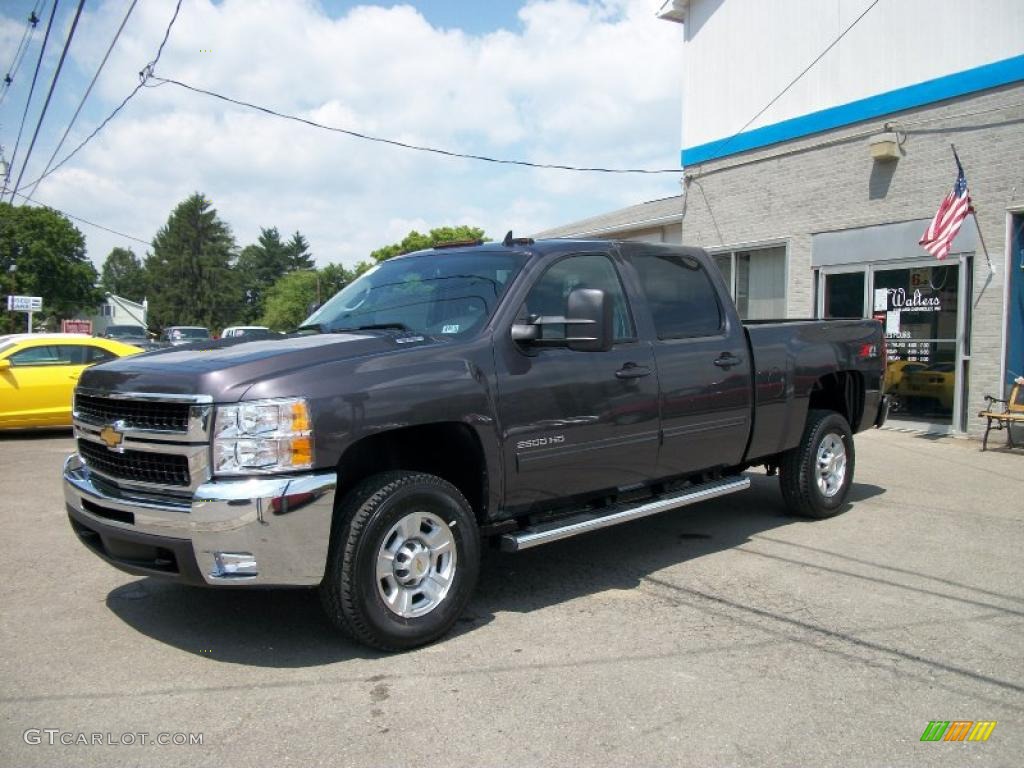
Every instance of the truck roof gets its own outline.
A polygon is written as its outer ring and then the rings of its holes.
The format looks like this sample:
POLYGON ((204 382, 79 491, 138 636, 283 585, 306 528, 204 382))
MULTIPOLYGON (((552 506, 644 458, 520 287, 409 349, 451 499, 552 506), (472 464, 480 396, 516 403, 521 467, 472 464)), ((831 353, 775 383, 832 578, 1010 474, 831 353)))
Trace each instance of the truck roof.
POLYGON ((529 238, 521 238, 511 239, 507 238, 505 242, 492 242, 484 243, 473 241, 440 244, 433 248, 420 250, 393 257, 396 259, 400 258, 429 257, 440 253, 465 252, 538 254, 544 255, 556 253, 575 252, 582 248, 605 251, 610 247, 626 241, 601 239, 578 239, 564 238, 540 240, 533 240, 529 238))

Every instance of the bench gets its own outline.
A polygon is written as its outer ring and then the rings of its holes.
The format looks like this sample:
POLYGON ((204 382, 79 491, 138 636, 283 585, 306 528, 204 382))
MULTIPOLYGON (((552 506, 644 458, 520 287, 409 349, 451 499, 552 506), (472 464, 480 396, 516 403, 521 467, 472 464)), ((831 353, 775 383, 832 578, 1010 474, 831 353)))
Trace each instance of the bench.
POLYGON ((1010 448, 1015 448, 1011 427, 1016 425, 1024 428, 1024 377, 1018 377, 1011 389, 1009 397, 1005 400, 989 396, 984 396, 989 405, 986 410, 979 412, 979 417, 987 418, 987 422, 982 451, 986 450, 989 433, 993 428, 999 430, 1005 429, 1007 433, 1007 441, 1010 448))

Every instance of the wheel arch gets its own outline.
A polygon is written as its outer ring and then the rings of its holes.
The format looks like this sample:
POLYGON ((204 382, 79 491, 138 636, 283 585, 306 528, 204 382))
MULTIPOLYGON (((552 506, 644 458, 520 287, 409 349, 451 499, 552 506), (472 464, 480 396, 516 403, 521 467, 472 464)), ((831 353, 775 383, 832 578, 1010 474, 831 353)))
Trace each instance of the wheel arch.
POLYGON ((815 410, 830 410, 838 413, 844 417, 854 433, 860 430, 865 410, 865 385, 863 373, 855 370, 842 370, 819 377, 811 387, 808 403, 808 412, 815 410))
POLYGON ((339 501, 369 476, 386 471, 399 470, 422 472, 440 477, 455 486, 469 502, 478 521, 482 523, 487 521, 491 506, 489 476, 485 451, 479 435, 470 425, 456 421, 447 421, 397 428, 375 433, 362 438, 348 447, 341 456, 337 465, 338 482, 336 494, 339 501))

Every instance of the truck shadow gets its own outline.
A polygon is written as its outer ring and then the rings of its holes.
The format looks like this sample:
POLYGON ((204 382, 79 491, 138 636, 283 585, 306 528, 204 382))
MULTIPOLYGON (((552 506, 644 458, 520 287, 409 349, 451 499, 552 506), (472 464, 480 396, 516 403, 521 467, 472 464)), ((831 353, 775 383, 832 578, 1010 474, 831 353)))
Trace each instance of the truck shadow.
MULTIPOLYGON (((644 578, 663 569, 747 543, 755 535, 791 525, 825 524, 791 516, 783 502, 776 479, 753 473, 748 491, 626 524, 514 554, 494 552, 484 562, 476 595, 462 620, 472 619, 477 615, 488 621, 498 612, 526 612, 608 590, 636 589, 644 578)), ((851 489, 847 514, 856 513, 856 503, 884 493, 884 488, 855 482, 851 489)))
MULTIPOLYGON (((789 525, 815 524, 788 516, 774 479, 755 474, 749 491, 512 555, 493 550, 485 551, 477 593, 449 636, 458 636, 490 623, 498 612, 525 613, 603 591, 637 588, 642 578, 660 570, 745 543, 756 534, 789 525)), ((187 587, 145 577, 112 590, 105 601, 109 610, 133 629, 160 642, 214 661, 274 668, 296 668, 320 666, 356 658, 380 658, 384 655, 347 640, 325 619, 315 590, 211 590, 187 587)), ((874 485, 854 484, 850 498, 854 503, 885 492, 874 485)))

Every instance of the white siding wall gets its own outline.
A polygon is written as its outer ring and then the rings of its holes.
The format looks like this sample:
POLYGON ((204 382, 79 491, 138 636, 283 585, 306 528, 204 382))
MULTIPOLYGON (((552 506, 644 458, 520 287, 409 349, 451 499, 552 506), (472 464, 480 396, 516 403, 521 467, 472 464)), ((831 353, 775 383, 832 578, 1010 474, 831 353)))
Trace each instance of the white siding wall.
MULTIPOLYGON (((748 130, 1024 54, 1024 0, 881 0, 855 28, 748 130)), ((685 28, 683 116, 683 149, 732 136, 871 4, 869 0, 692 0, 685 28)))

